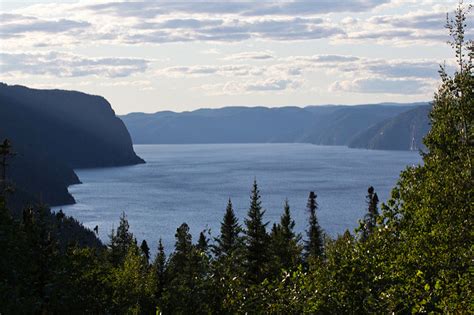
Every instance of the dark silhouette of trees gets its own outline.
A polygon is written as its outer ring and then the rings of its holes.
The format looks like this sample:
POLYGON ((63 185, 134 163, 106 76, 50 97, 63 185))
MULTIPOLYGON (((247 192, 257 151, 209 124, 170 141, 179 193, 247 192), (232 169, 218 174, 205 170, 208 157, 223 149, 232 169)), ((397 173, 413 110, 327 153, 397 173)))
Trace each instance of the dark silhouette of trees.
POLYGON ((242 246, 240 234, 242 230, 241 226, 239 225, 237 217, 235 215, 232 205, 231 199, 229 198, 223 220, 221 223, 220 234, 219 238, 215 238, 216 245, 212 247, 214 255, 218 258, 222 256, 229 256, 242 246))
POLYGON ((152 266, 152 272, 154 273, 155 281, 155 288, 154 293, 157 304, 160 304, 160 300, 162 296, 163 291, 166 285, 166 281, 165 277, 166 271, 166 256, 162 242, 161 237, 158 244, 158 251, 152 266))
POLYGON ((149 262, 150 256, 150 249, 146 241, 147 240, 143 240, 140 246, 141 253, 143 254, 146 259, 147 263, 149 262))
POLYGON ((7 139, 5 139, 1 145, 0 143, 0 172, 1 170, 0 177, 0 196, 2 196, 6 199, 6 193, 9 189, 10 188, 7 182, 7 173, 8 159, 15 155, 12 148, 11 142, 7 139))
POLYGON ((323 233, 317 219, 316 211, 318 208, 317 199, 316 201, 317 196, 312 190, 309 194, 307 205, 307 210, 309 214, 307 234, 307 240, 305 240, 305 250, 304 255, 307 262, 312 259, 321 258, 323 255, 323 233))
POLYGON ((267 271, 269 259, 268 246, 269 238, 266 229, 268 222, 264 223, 263 220, 264 211, 261 205, 261 197, 256 180, 254 180, 251 196, 251 200, 250 205, 245 222, 246 227, 245 232, 245 263, 248 280, 252 282, 261 282, 265 277, 267 271))
POLYGON ((301 259, 302 249, 299 243, 302 237, 294 232, 295 222, 291 217, 290 207, 287 199, 285 200, 283 213, 280 219, 280 224, 274 224, 270 236, 270 248, 272 256, 272 268, 277 275, 282 270, 280 269, 288 270, 295 268, 301 263, 301 259))
POLYGON ((368 206, 368 210, 362 222, 360 222, 360 226, 359 228, 361 240, 366 240, 373 232, 377 224, 377 219, 379 215, 378 208, 378 204, 379 200, 377 195, 375 192, 374 187, 370 186, 368 189, 368 193, 366 197, 366 201, 368 206))

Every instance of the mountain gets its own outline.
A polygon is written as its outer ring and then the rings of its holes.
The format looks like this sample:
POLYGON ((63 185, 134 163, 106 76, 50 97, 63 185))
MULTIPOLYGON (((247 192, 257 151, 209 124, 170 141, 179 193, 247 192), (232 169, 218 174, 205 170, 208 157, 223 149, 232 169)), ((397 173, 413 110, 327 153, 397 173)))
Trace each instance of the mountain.
POLYGON ((67 191, 67 186, 80 182, 73 170, 75 168, 84 168, 129 165, 145 162, 133 152, 130 136, 124 124, 115 114, 110 105, 103 97, 72 91, 31 89, 23 86, 0 84, 0 140, 7 138, 11 141, 16 155, 11 161, 7 173, 9 180, 15 183, 17 191, 13 199, 28 200, 35 199, 51 205, 74 203, 74 199, 67 191))
POLYGON ((353 138, 349 144, 349 147, 358 148, 389 150, 417 150, 425 148, 422 141, 424 136, 428 133, 430 127, 428 115, 430 110, 430 105, 418 107, 376 124, 353 138))
POLYGON ((381 122, 426 104, 422 103, 399 104, 395 103, 383 103, 352 106, 342 105, 308 106, 304 108, 296 107, 269 108, 265 107, 228 107, 217 109, 201 109, 193 111, 179 113, 168 111, 158 112, 153 114, 137 113, 131 113, 121 117, 130 132, 134 143, 139 144, 184 144, 207 143, 257 143, 280 142, 301 142, 325 145, 348 145, 356 135, 381 122))
POLYGON ((167 111, 153 114, 133 113, 121 117, 125 123, 132 136, 133 142, 137 144, 156 143, 175 144, 196 143, 251 143, 274 142, 291 142, 311 124, 313 120, 311 114, 303 109, 295 107, 275 108, 255 107, 251 108, 245 107, 227 107, 219 109, 201 109, 190 112, 177 113, 167 111))

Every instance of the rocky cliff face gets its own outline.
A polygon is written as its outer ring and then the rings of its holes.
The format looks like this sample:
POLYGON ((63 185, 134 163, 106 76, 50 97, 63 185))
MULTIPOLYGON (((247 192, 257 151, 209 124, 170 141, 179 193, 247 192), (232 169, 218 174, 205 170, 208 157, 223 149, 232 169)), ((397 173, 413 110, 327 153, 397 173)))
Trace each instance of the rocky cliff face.
POLYGON ((67 192, 67 185, 80 183, 72 168, 83 168, 129 165, 145 162, 133 152, 130 136, 123 122, 116 116, 110 105, 104 98, 73 91, 32 89, 25 87, 0 84, 0 139, 9 138, 17 154, 11 164, 9 171, 11 180, 16 183, 17 189, 42 201, 51 205, 71 203, 75 201, 67 192))

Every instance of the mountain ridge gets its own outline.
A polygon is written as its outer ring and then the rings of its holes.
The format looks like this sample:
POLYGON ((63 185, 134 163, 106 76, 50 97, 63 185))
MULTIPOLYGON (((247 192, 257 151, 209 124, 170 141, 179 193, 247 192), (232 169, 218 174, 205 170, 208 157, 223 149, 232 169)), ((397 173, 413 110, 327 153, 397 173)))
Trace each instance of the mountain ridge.
POLYGON ((203 108, 185 112, 162 111, 151 113, 144 113, 136 112, 120 116, 126 125, 131 135, 134 144, 186 144, 209 143, 256 143, 279 142, 299 142, 326 145, 349 145, 355 136, 377 124, 420 106, 425 106, 428 102, 404 103, 385 102, 377 104, 345 105, 328 105, 297 107, 298 106, 269 107, 259 106, 255 107, 235 106, 216 108, 203 108))

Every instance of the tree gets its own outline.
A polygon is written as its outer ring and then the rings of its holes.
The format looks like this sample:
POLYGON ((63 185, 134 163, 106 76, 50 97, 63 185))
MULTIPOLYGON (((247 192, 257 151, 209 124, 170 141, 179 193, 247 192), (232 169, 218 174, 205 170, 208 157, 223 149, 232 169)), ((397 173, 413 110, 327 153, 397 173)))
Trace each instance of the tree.
POLYGON ((181 313, 185 314, 192 313, 196 314, 205 313, 209 313, 209 300, 208 296, 209 292, 208 288, 210 281, 206 278, 208 269, 207 260, 207 255, 202 255, 202 251, 198 250, 192 243, 192 237, 189 231, 189 226, 184 222, 177 230, 176 235, 175 252, 170 257, 168 267, 166 270, 166 286, 162 295, 162 307, 164 313, 181 313))
POLYGON ((110 313, 131 314, 149 313, 154 310, 153 299, 153 288, 147 275, 148 271, 148 265, 144 257, 140 253, 139 249, 133 241, 128 249, 122 264, 118 267, 114 269, 111 278, 111 286, 113 289, 112 295, 113 299, 113 307, 110 313))
POLYGON ((268 223, 263 223, 263 216, 265 212, 262 208, 260 198, 261 198, 256 180, 254 180, 251 196, 250 206, 245 223, 246 227, 245 234, 245 261, 248 280, 251 282, 256 283, 261 281, 265 278, 268 266, 269 257, 268 248, 268 244, 269 238, 266 229, 268 223))
POLYGON ((280 223, 273 225, 270 237, 271 241, 271 250, 273 258, 272 263, 272 268, 277 274, 283 269, 288 270, 295 269, 301 261, 301 248, 299 244, 301 237, 300 235, 296 235, 294 231, 295 222, 291 217, 290 207, 287 199, 285 200, 284 207, 284 211, 280 219, 280 223))
POLYGON ((1 172, 0 177, 0 196, 4 196, 5 199, 5 194, 7 191, 9 187, 7 183, 7 167, 8 165, 7 160, 15 154, 12 149, 12 147, 11 142, 7 139, 6 138, 0 146, 0 168, 1 172))
POLYGON ((140 246, 141 253, 143 254, 146 259, 147 264, 148 263, 150 256, 150 250, 148 245, 146 241, 147 240, 143 240, 140 246))
POLYGON ((116 232, 112 229, 109 246, 110 250, 110 256, 111 260, 114 265, 118 265, 123 262, 130 246, 135 242, 133 235, 129 230, 129 224, 126 216, 124 212, 122 212, 119 225, 116 232))
POLYGON ((422 153, 423 165, 409 168, 402 173, 398 184, 392 192, 392 198, 382 210, 384 228, 373 238, 386 238, 395 255, 387 259, 385 268, 392 277, 392 285, 388 286, 382 294, 391 297, 388 309, 397 310, 406 310, 410 312, 473 313, 472 294, 472 281, 473 233, 473 201, 472 158, 473 154, 474 88, 473 67, 474 43, 465 39, 466 25, 465 21, 469 10, 460 2, 453 19, 447 19, 447 28, 452 39, 450 43, 454 50, 458 68, 451 77, 442 65, 440 72, 442 82, 435 95, 430 114, 431 129, 424 140, 428 152, 422 153))
POLYGON ((208 244, 208 240, 204 233, 205 233, 205 231, 201 231, 199 235, 198 242, 196 246, 196 248, 200 251, 204 253, 207 253, 209 245, 208 244))
POLYGON ((312 259, 319 258, 323 257, 323 233, 320 227, 317 219, 316 212, 318 205, 316 200, 317 196, 312 190, 309 194, 307 205, 307 209, 309 213, 309 222, 307 233, 307 239, 305 242, 305 259, 307 262, 312 259))
POLYGON ((221 221, 220 236, 214 239, 217 245, 213 246, 213 251, 217 258, 224 256, 229 256, 238 249, 241 245, 240 232, 241 234, 242 229, 234 212, 232 204, 230 197, 225 212, 222 223, 221 221))
POLYGON ((379 216, 378 209, 378 205, 379 199, 372 186, 368 187, 368 195, 366 196, 368 208, 367 214, 365 215, 364 219, 360 224, 359 231, 360 229, 361 240, 366 240, 373 232, 376 226, 377 222, 377 217, 379 216))
POLYGON ((153 263, 152 273, 154 271, 156 284, 155 287, 155 298, 158 302, 161 298, 165 284, 166 260, 166 256, 162 242, 161 237, 159 240, 157 254, 153 263))

